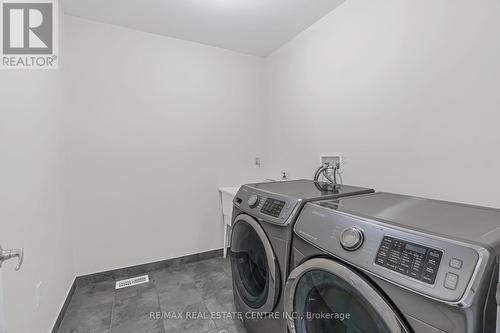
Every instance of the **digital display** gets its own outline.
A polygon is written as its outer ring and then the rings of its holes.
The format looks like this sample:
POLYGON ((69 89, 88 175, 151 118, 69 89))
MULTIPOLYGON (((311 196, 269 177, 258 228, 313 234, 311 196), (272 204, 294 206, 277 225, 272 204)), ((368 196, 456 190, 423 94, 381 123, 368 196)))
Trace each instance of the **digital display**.
POLYGON ((269 215, 273 217, 279 217, 284 206, 285 206, 285 202, 283 201, 278 200, 270 198, 268 198, 265 202, 261 210, 262 213, 269 215))
POLYGON ((416 252, 421 254, 425 254, 427 250, 426 249, 426 248, 421 247, 411 244, 406 244, 405 248, 406 250, 416 252))
POLYGON ((375 264, 404 275, 431 285, 435 283, 439 267, 443 253, 442 251, 412 243, 404 240, 398 239, 388 236, 384 236, 375 259, 375 264))

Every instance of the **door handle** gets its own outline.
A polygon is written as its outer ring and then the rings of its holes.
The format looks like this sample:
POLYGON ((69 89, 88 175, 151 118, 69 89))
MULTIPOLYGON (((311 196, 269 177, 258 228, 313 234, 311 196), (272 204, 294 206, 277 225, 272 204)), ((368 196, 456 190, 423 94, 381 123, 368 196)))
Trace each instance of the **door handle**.
POLYGON ((0 268, 1 268, 4 261, 14 258, 18 259, 17 265, 15 269, 17 271, 19 271, 22 265, 24 257, 24 249, 10 249, 4 250, 0 245, 0 268))

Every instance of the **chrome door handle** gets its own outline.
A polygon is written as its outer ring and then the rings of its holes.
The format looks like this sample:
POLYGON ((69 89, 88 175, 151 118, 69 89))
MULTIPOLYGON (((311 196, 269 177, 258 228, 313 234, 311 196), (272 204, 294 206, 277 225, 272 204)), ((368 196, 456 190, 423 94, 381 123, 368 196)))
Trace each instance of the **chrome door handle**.
POLYGON ((4 250, 0 245, 0 268, 1 268, 4 261, 14 258, 18 259, 17 265, 15 269, 17 271, 19 271, 22 265, 24 257, 24 249, 10 249, 4 250))

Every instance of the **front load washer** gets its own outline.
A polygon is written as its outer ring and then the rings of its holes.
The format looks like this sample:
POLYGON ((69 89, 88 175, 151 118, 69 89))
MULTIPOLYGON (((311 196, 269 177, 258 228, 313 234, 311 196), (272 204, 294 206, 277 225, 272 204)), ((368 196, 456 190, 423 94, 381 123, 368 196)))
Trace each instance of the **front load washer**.
POLYGON ((310 203, 305 206, 295 225, 292 254, 292 269, 285 287, 285 308, 290 314, 288 321, 290 333, 364 332, 431 333, 445 332, 460 333, 497 332, 497 310, 498 258, 500 247, 500 210, 386 193, 375 193, 356 197, 310 203))
POLYGON ((317 200, 370 193, 374 190, 354 186, 338 185, 334 189, 326 184, 307 180, 297 180, 293 181, 271 182, 243 185, 234 198, 233 219, 230 250, 234 297, 237 311, 241 312, 248 332, 270 333, 287 332, 286 322, 283 318, 283 288, 289 269, 289 259, 295 219, 306 202, 317 200))

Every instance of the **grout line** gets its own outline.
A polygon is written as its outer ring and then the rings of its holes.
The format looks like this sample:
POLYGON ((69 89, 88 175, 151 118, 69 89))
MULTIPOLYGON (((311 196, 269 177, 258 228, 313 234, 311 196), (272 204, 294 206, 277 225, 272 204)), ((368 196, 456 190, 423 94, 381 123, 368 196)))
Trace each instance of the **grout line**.
MULTIPOLYGON (((157 285, 157 281, 151 273, 148 274, 151 274, 150 280, 153 284, 156 295, 157 300, 158 304, 158 307, 161 313, 163 313, 163 311, 160 300, 159 295, 158 287, 157 285)), ((163 318, 161 321, 161 326, 163 329, 163 333, 167 332, 166 331, 164 320, 163 318)))
POLYGON ((112 325, 113 321, 114 311, 116 300, 117 295, 116 290, 117 289, 113 289, 113 295, 114 293, 113 300, 113 304, 112 304, 110 320, 109 329, 110 333, 111 333, 112 325))
MULTIPOLYGON (((221 328, 218 327, 217 322, 213 319, 209 319, 210 322, 211 320, 214 325, 216 331, 217 331, 221 328)), ((204 298, 203 297, 202 295, 202 302, 205 308, 209 313, 210 311, 208 309, 207 305, 204 298)), ((215 329, 210 329, 206 331, 207 333, 212 331, 215 329)), ((202 320, 204 320, 203 318, 202 320)))
MULTIPOLYGON (((209 311, 207 302, 215 298, 204 294, 204 283, 209 281, 208 275, 202 273, 198 280, 196 279, 197 273, 195 266, 201 263, 200 272, 203 273, 206 268, 210 271, 210 267, 205 265, 203 261, 188 263, 181 266, 183 271, 189 276, 193 283, 194 291, 200 297, 200 301, 207 311, 209 311)), ((157 278, 157 272, 164 270, 168 270, 168 268, 144 272, 150 276, 150 282, 155 293, 157 305, 160 311, 164 311, 160 299, 159 291, 161 286, 161 284, 157 278)), ((119 292, 114 288, 114 282, 112 288, 111 292, 113 297, 111 308, 110 321, 108 326, 110 331, 120 323, 113 325, 114 317, 119 315, 119 309, 115 309, 118 303, 118 298, 119 292)), ((222 329, 227 329, 227 325, 224 321, 220 321, 210 318, 213 328, 207 331, 214 333, 222 329)), ((165 320, 160 320, 162 321, 154 326, 158 328, 158 333, 166 333, 167 331, 165 320)), ((85 286, 75 286, 75 292, 80 289, 90 287, 91 290, 92 288, 102 282, 93 282, 85 286)), ((110 278, 109 280, 103 281, 107 284, 111 282, 111 281, 116 282, 115 279, 110 278)), ((224 269, 221 271, 225 274, 229 273, 224 269)), ((152 300, 154 303, 155 296, 153 296, 152 300)), ((206 259, 207 261, 212 259, 206 259)))

